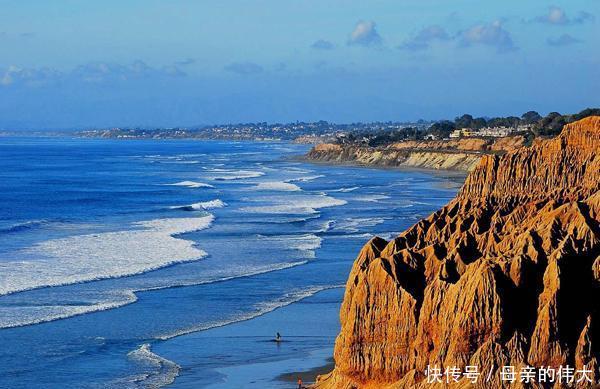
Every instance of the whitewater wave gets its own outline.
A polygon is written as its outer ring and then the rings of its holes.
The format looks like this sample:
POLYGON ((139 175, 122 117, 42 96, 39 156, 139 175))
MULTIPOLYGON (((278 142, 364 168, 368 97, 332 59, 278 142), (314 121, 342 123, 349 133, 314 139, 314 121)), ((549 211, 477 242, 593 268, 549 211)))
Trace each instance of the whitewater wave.
POLYGON ((283 214, 314 214, 318 213, 318 209, 329 207, 339 206, 347 204, 347 201, 324 195, 318 196, 297 196, 281 198, 271 198, 273 204, 267 205, 242 207, 241 210, 250 213, 283 214))
POLYGON ((304 234, 302 235, 295 235, 273 236, 264 237, 262 236, 258 236, 264 239, 271 241, 275 243, 284 243, 286 249, 291 250, 298 250, 304 252, 309 258, 313 258, 316 256, 314 251, 321 247, 322 242, 322 238, 316 235, 312 234, 304 234))
POLYGON ((307 234, 303 235, 295 236, 285 238, 289 248, 294 250, 307 251, 311 251, 314 258, 314 251, 321 247, 322 242, 322 238, 319 237, 313 234, 307 234))
POLYGON ((358 232, 362 228, 369 228, 384 223, 386 219, 384 218, 346 218, 336 222, 333 230, 341 230, 353 233, 358 232))
POLYGON ((90 305, 51 305, 2 307, 0 311, 3 315, 0 315, 0 329, 29 326, 68 318, 85 314, 119 308, 137 301, 137 297, 133 291, 127 290, 121 291, 110 293, 110 299, 90 305))
POLYGON ((322 291, 337 288, 342 288, 344 285, 329 285, 325 286, 316 286, 290 292, 279 298, 269 301, 256 304, 252 312, 242 313, 227 320, 217 321, 191 327, 155 337, 159 340, 166 340, 196 332, 204 331, 209 329, 226 326, 235 323, 249 320, 266 314, 280 308, 284 307, 312 296, 322 291))
POLYGON ((284 181, 288 183, 299 182, 306 182, 314 180, 319 178, 326 177, 323 175, 314 175, 312 176, 305 176, 286 180, 284 181))
POLYGON ((189 232, 201 230, 210 227, 214 219, 212 214, 204 217, 160 219, 139 222, 131 224, 133 229, 120 231, 81 235, 49 240, 19 251, 19 256, 24 255, 37 259, 0 261, 0 295, 4 295, 43 287, 58 286, 140 274, 178 263, 194 261, 206 257, 206 253, 195 246, 194 242, 182 239, 176 236, 189 232))
POLYGON ((180 182, 167 184, 163 184, 161 185, 172 186, 176 186, 192 188, 214 188, 214 186, 212 185, 200 182, 190 181, 182 181, 180 182))
POLYGON ((194 204, 178 206, 171 206, 170 209, 179 209, 189 211, 208 210, 225 207, 227 204, 220 199, 216 199, 210 201, 194 203, 194 204))
POLYGON ((331 238, 338 239, 357 239, 355 238, 364 239, 369 239, 373 237, 375 235, 368 233, 362 233, 358 234, 354 233, 352 234, 348 234, 332 235, 331 238))
POLYGON ((152 163, 171 164, 197 164, 201 162, 198 160, 189 159, 189 157, 202 156, 199 154, 183 154, 181 155, 166 156, 164 155, 151 155, 143 156, 144 159, 152 163))
POLYGON ((360 187, 356 186, 354 187, 345 187, 337 189, 329 190, 327 191, 330 192, 337 192, 346 193, 354 191, 358 189, 360 189, 360 187))
POLYGON ((151 345, 147 343, 142 345, 137 349, 132 351, 127 354, 128 358, 141 365, 151 368, 150 371, 140 376, 134 377, 128 381, 144 388, 160 388, 164 386, 172 384, 178 376, 181 368, 178 364, 160 356, 151 350, 151 345))
POLYGON ((335 227, 336 221, 334 220, 329 220, 322 223, 321 228, 316 232, 321 233, 325 233, 329 231, 335 227))
POLYGON ((212 180, 219 181, 229 181, 246 179, 253 178, 257 178, 266 174, 260 171, 244 170, 239 170, 217 169, 211 169, 208 171, 215 173, 220 173, 211 177, 212 180))
POLYGON ((378 202, 382 200, 388 199, 392 198, 390 196, 386 195, 374 194, 376 195, 369 195, 361 196, 353 198, 353 200, 357 201, 366 202, 378 202))
POLYGON ((273 265, 256 266, 239 274, 227 276, 220 276, 207 280, 173 282, 167 285, 150 286, 134 289, 127 289, 110 292, 102 301, 84 305, 45 305, 24 307, 20 306, 4 306, 0 308, 0 329, 29 326, 68 318, 85 314, 118 308, 134 303, 138 300, 137 293, 181 287, 189 287, 224 282, 236 279, 251 277, 272 272, 283 270, 302 265, 307 264, 307 260, 283 263, 273 265))
POLYGON ((281 181, 272 181, 270 182, 263 182, 259 183, 253 188, 257 190, 282 191, 301 191, 302 189, 298 186, 292 183, 281 181))

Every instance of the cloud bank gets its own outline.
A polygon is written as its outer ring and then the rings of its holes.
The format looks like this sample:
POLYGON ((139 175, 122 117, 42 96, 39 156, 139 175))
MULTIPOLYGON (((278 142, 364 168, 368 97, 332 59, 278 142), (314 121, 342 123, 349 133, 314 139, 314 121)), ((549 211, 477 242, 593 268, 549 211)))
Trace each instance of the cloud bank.
POLYGON ((332 42, 326 40, 320 39, 316 41, 311 45, 311 48, 319 50, 333 50, 335 46, 332 42))
POLYGON ((460 46, 464 47, 468 47, 476 45, 482 45, 495 48, 498 53, 503 53, 517 50, 510 33, 503 26, 501 21, 497 20, 487 24, 479 24, 460 32, 457 36, 458 41, 460 46))
POLYGON ((568 46, 583 42, 580 40, 575 38, 569 34, 563 34, 558 37, 554 38, 551 38, 553 37, 547 39, 547 43, 551 46, 559 47, 562 46, 568 46))
POLYGON ((591 14, 585 11, 580 11, 576 16, 572 18, 568 16, 564 9, 556 6, 551 6, 545 15, 538 16, 533 20, 536 22, 554 25, 571 25, 582 24, 588 22, 594 21, 595 17, 591 14))
POLYGON ((399 48, 404 50, 415 51, 419 51, 424 50, 429 48, 432 42, 437 41, 447 41, 451 39, 449 35, 444 28, 438 25, 434 25, 423 28, 415 35, 400 45, 399 48))
POLYGON ((155 68, 140 60, 125 65, 103 62, 93 62, 80 65, 69 71, 63 71, 49 67, 25 68, 14 65, 0 71, 0 86, 5 87, 25 86, 30 87, 41 87, 55 85, 67 82, 78 82, 90 84, 96 84, 126 82, 130 81, 178 77, 183 77, 187 75, 176 64, 155 68))

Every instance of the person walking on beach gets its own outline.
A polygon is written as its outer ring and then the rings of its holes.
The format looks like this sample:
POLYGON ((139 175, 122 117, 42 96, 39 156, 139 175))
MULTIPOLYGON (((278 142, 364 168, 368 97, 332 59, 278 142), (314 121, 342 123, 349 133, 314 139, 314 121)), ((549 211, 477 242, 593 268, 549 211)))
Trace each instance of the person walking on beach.
POLYGON ((302 389, 303 387, 303 383, 301 378, 299 376, 298 379, 298 389, 302 389))

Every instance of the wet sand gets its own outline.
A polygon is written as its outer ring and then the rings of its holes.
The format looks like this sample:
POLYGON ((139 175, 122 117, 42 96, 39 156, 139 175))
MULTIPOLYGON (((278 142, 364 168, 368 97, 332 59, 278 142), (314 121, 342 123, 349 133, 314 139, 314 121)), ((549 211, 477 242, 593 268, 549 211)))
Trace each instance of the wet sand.
POLYGON ((277 379, 281 381, 287 382, 291 382, 296 383, 299 377, 301 378, 304 384, 308 384, 309 385, 314 383, 317 376, 329 373, 334 369, 335 365, 333 358, 327 358, 327 364, 302 371, 285 373, 278 376, 277 379))

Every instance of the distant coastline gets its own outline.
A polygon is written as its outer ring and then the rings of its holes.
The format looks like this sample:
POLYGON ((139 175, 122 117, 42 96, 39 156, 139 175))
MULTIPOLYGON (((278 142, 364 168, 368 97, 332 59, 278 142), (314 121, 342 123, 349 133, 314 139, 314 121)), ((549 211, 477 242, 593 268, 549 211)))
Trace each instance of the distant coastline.
POLYGON ((526 140, 522 135, 499 138, 464 138, 457 140, 419 141, 403 141, 380 147, 351 144, 323 144, 315 145, 305 156, 306 160, 315 162, 346 163, 369 166, 417 168, 466 172, 473 170, 483 155, 492 154, 500 154, 515 149, 524 145, 526 140))

